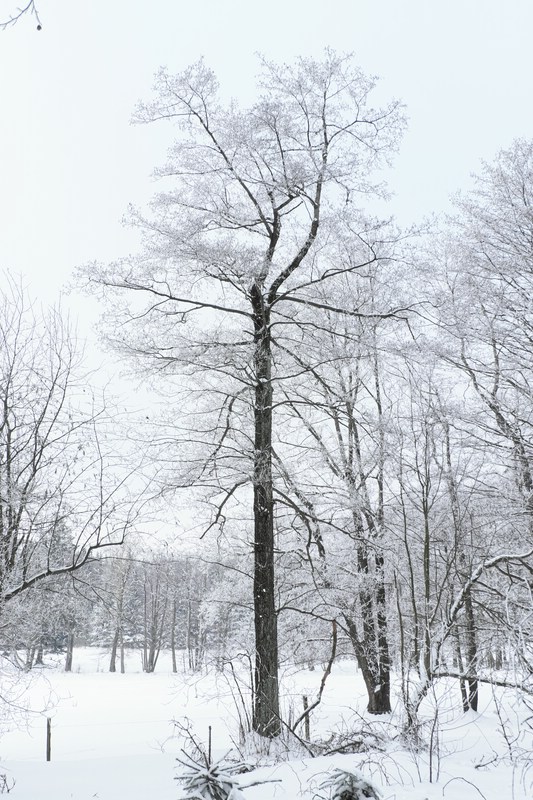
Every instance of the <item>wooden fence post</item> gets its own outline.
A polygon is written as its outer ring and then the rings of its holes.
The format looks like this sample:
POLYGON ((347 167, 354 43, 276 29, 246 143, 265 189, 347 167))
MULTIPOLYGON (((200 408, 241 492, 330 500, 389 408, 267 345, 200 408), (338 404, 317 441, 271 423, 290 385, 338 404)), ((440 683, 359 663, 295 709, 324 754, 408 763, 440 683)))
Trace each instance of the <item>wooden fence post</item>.
POLYGON ((46 761, 49 762, 51 761, 51 718, 47 718, 46 733, 46 761))

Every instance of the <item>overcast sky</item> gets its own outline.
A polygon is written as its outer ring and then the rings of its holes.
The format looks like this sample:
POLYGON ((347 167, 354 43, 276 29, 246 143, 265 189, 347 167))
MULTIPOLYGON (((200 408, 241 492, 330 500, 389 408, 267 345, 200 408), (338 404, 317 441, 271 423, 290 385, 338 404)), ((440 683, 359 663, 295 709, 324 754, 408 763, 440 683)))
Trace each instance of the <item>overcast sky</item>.
MULTIPOLYGON (((163 64, 176 72, 202 55, 217 73, 226 93, 247 101, 252 100, 257 50, 272 59, 287 61, 301 54, 319 56, 325 46, 354 53, 364 70, 381 77, 377 100, 398 97, 405 102, 410 122, 390 183, 396 194, 390 208, 403 223, 446 209, 450 193, 468 184, 469 174, 518 136, 533 138, 532 67, 533 3, 529 0, 270 0, 266 4, 249 0, 92 0, 37 0, 43 29, 38 33, 34 19, 27 17, 0 34, 0 266, 25 275, 42 298, 53 299, 76 265, 93 259, 108 260, 127 253, 133 245, 132 235, 119 224, 129 202, 142 205, 155 189, 150 171, 163 160, 169 129, 128 125, 136 100, 149 97, 154 72, 163 64)), ((0 0, 0 9, 4 18, 24 0, 0 0)))

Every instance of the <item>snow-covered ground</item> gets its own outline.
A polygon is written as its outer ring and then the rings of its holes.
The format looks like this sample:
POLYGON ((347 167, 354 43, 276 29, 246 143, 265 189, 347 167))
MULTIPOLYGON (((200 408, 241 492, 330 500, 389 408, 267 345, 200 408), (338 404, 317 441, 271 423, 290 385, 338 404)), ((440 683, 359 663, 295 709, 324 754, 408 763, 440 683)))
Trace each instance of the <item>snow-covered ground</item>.
MULTIPOLYGON (((16 781, 9 795, 17 800, 178 800, 183 790, 174 779, 180 767, 176 759, 184 742, 172 721, 176 720, 188 727, 205 746, 211 725, 213 758, 223 757, 238 740, 238 714, 233 698, 236 688, 230 680, 214 671, 200 675, 172 674, 168 654, 163 654, 155 674, 142 674, 139 654, 129 653, 126 675, 107 673, 108 655, 98 649, 77 649, 73 673, 67 674, 50 665, 39 673, 19 676, 19 683, 11 686, 11 677, 3 676, 3 691, 20 705, 29 704, 34 711, 23 720, 18 711, 0 740, 1 764, 9 785, 16 781), (52 718, 52 761, 46 762, 46 717, 52 718), (23 694, 21 680, 30 684, 23 694)), ((397 737, 381 752, 311 757, 302 752, 295 740, 288 755, 280 743, 275 746, 278 752, 260 755, 258 769, 241 777, 243 785, 259 780, 271 781, 245 790, 247 800, 312 800, 324 775, 339 767, 359 770, 381 790, 384 800, 465 800, 532 800, 533 792, 532 715, 511 692, 496 694, 500 702, 495 705, 492 687, 481 687, 481 713, 461 714, 457 689, 448 686, 440 688, 438 725, 434 725, 436 703, 433 697, 426 702, 426 738, 434 730, 435 753, 430 760, 427 750, 408 749, 397 737)), ((362 681, 351 661, 336 663, 319 708, 311 716, 311 738, 326 738, 328 731, 362 730, 368 736, 369 717, 365 717, 362 681)), ((319 670, 293 670, 284 677, 286 714, 299 715, 303 693, 312 701, 322 676, 319 670)), ((390 719, 370 720, 376 731, 396 736, 399 722, 394 715, 390 719)))

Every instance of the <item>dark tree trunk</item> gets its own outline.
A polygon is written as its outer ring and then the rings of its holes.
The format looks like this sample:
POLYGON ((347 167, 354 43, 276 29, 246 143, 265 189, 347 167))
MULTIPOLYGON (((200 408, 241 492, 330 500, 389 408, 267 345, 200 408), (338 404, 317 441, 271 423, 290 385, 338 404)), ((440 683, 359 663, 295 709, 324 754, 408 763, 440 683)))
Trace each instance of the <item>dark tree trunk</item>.
POLYGON ((361 670, 367 692, 368 699, 367 712, 376 715, 390 713, 391 709, 390 698, 390 665, 388 661, 380 660, 377 649, 377 642, 370 643, 362 640, 359 636, 356 624, 352 617, 345 615, 345 620, 358 665, 361 670))
POLYGON ((265 308, 260 289, 257 285, 253 287, 252 298, 254 313, 254 340, 255 346, 254 361, 256 385, 254 418, 255 432, 254 473, 253 477, 254 541, 254 588, 255 662, 255 688, 253 726, 255 731, 266 737, 275 737, 281 733, 279 702, 278 669, 277 618, 275 604, 273 491, 272 478, 272 401, 273 395, 271 377, 272 359, 268 309, 265 308))
POLYGON ((376 328, 374 328, 374 378, 378 416, 379 458, 379 465, 377 478, 378 490, 378 501, 376 521, 377 527, 372 523, 372 531, 379 536, 374 536, 374 561, 375 579, 374 598, 375 602, 378 669, 379 689, 374 691, 377 714, 387 713, 391 712, 390 691, 391 657, 388 643, 387 598, 385 582, 385 562, 384 553, 377 538, 381 538, 384 525, 384 497, 385 493, 384 482, 385 444, 378 350, 376 334, 376 328))
POLYGON ((390 682, 391 660, 388 642, 387 612, 386 603, 386 593, 384 577, 384 561, 382 553, 378 551, 375 556, 376 578, 375 592, 377 649, 377 673, 379 689, 374 689, 375 706, 376 710, 370 713, 382 714, 391 712, 390 693, 390 682))

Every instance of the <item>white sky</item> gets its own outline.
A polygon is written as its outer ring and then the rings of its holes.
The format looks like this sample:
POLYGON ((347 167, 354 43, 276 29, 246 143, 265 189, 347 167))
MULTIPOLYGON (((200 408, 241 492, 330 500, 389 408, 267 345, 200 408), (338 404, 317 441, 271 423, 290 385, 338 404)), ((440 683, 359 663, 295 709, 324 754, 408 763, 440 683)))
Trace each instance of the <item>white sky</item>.
MULTIPOLYGON (((379 91, 381 98, 400 97, 406 103, 410 124, 390 183, 397 195, 390 208, 403 223, 446 208, 449 194, 467 184, 469 174, 517 136, 533 137, 532 57, 533 3, 528 0, 269 0, 265 3, 246 0, 88 0, 36 0, 44 29, 37 33, 33 18, 24 18, 14 27, 0 32, 0 267, 23 273, 43 300, 53 299, 76 265, 93 259, 110 260, 131 250, 133 238, 119 223, 129 201, 141 205, 154 191, 150 171, 163 160, 170 129, 128 125, 136 100, 149 97, 153 74, 162 63, 177 72, 202 54, 217 73, 227 92, 246 101, 252 96, 257 50, 276 60, 290 60, 297 55, 319 54, 327 44, 341 51, 353 51, 364 70, 382 77, 379 91)), ((18 0, 0 0, 0 18, 9 16, 18 0)))

